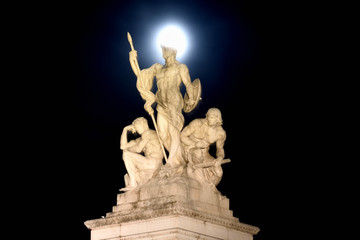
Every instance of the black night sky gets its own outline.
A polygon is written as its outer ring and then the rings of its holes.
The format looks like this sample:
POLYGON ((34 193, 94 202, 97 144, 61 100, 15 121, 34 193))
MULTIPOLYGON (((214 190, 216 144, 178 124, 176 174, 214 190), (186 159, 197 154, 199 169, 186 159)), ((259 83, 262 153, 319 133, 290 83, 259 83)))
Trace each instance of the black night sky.
POLYGON ((255 240, 274 239, 284 225, 289 225, 289 219, 300 211, 296 202, 303 197, 296 191, 302 188, 297 179, 304 156, 304 149, 311 147, 297 138, 305 132, 307 119, 302 115, 302 103, 306 102, 307 96, 301 92, 304 63, 299 66, 299 59, 305 45, 301 45, 302 18, 298 18, 298 6, 270 1, 187 1, 144 1, 130 0, 125 3, 121 1, 63 2, 45 4, 42 11, 35 11, 30 35, 26 34, 33 45, 32 56, 28 56, 29 66, 35 75, 31 83, 32 100, 24 103, 30 108, 24 116, 30 117, 33 124, 31 134, 42 139, 33 145, 41 146, 31 149, 39 158, 28 166, 41 169, 37 183, 42 194, 37 203, 48 212, 47 216, 62 219, 49 228, 55 233, 75 236, 66 239, 90 240, 90 231, 83 225, 84 221, 100 217, 111 211, 116 202, 116 196, 124 185, 123 176, 126 172, 119 147, 119 140, 122 129, 139 116, 146 116, 152 129, 151 120, 143 108, 143 102, 135 86, 136 79, 130 67, 128 56, 130 49, 126 33, 131 33, 139 58, 140 68, 148 68, 162 56, 155 56, 153 40, 157 28, 169 22, 179 22, 189 34, 191 48, 183 62, 188 66, 192 80, 200 78, 203 90, 201 103, 193 113, 185 115, 185 125, 195 118, 203 118, 210 107, 216 107, 221 110, 227 138, 225 145, 225 155, 233 161, 223 166, 224 176, 217 188, 230 199, 230 207, 241 222, 257 226, 261 229, 255 240))

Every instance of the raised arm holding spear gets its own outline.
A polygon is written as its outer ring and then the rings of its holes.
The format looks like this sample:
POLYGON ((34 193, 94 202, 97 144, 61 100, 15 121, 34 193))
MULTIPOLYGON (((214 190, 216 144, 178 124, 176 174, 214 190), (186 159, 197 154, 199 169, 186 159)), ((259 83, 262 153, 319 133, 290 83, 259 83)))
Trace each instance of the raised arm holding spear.
MULTIPOLYGON (((154 111, 151 106, 155 101, 155 95, 150 91, 151 87, 151 85, 149 90, 142 78, 138 62, 136 58, 135 58, 131 61, 130 59, 130 63, 135 71, 138 78, 137 84, 137 88, 140 93, 142 97, 146 102, 144 107, 145 109, 151 117, 159 140, 166 162, 168 161, 166 153, 164 147, 163 143, 160 137, 156 121, 154 117, 154 111)), ((127 36, 127 37, 131 47, 131 51, 136 52, 134 49, 132 38, 129 32, 128 31, 127 36)))

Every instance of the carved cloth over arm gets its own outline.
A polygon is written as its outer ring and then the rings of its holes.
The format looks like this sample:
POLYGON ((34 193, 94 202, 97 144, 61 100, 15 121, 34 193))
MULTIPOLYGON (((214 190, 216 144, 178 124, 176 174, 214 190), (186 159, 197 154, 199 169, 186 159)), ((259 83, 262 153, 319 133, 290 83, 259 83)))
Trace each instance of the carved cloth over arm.
POLYGON ((154 70, 151 66, 151 68, 141 70, 140 75, 142 76, 137 78, 136 86, 142 98, 146 101, 144 107, 146 109, 150 109, 152 104, 155 102, 155 95, 150 90, 152 89, 154 76, 154 70))

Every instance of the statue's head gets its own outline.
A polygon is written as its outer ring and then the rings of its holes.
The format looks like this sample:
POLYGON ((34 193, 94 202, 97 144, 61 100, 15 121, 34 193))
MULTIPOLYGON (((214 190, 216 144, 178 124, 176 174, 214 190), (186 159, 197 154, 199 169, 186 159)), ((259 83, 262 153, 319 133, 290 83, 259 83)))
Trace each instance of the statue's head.
POLYGON ((164 59, 169 58, 167 57, 174 56, 176 59, 177 50, 174 48, 169 47, 167 46, 161 45, 163 56, 164 59))
POLYGON ((139 132, 137 133, 141 134, 145 131, 149 129, 148 123, 147 119, 146 119, 143 117, 139 117, 135 119, 132 123, 132 124, 135 128, 136 132, 139 132))
POLYGON ((213 125, 221 126, 223 122, 221 113, 219 109, 215 108, 211 108, 207 111, 206 118, 207 122, 209 126, 215 126, 213 125))

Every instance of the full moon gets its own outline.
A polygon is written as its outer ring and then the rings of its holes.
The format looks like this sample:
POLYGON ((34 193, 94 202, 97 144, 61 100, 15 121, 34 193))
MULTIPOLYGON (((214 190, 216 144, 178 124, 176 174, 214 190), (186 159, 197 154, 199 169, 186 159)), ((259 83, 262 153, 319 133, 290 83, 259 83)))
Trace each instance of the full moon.
POLYGON ((186 35, 184 31, 181 27, 174 25, 168 25, 159 30, 156 40, 157 50, 158 48, 161 53, 161 46, 164 46, 174 48, 177 50, 177 57, 181 58, 185 56, 186 48, 187 50, 188 43, 186 35))

